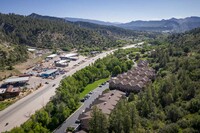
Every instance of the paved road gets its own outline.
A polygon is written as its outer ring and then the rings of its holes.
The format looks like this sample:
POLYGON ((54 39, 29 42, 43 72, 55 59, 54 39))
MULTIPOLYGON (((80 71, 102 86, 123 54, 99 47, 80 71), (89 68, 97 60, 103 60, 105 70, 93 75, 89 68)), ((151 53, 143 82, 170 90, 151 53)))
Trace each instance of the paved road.
MULTIPOLYGON (((35 111, 39 110, 49 102, 51 97, 55 95, 55 91, 58 86, 64 75, 60 75, 60 76, 55 79, 52 81, 47 85, 45 84, 43 87, 27 96, 26 97, 21 99, 15 103, 11 105, 7 108, 2 111, 0 111, 0 132, 8 131, 17 126, 19 126, 29 119, 31 115, 35 113, 35 111), (6 123, 10 123, 6 126, 5 125, 6 123), (53 88, 53 84, 57 84, 54 86, 53 88)), ((65 75, 68 76, 73 74, 77 71, 95 62, 97 59, 105 57, 107 55, 118 49, 114 49, 106 52, 104 52, 88 60, 79 66, 71 70, 67 73, 65 75)), ((124 49, 128 48, 135 47, 135 44, 134 44, 132 45, 131 45, 123 47, 124 49)))
POLYGON ((64 133, 66 130, 66 128, 74 124, 75 124, 75 122, 78 118, 79 116, 83 111, 84 110, 90 106, 91 103, 92 105, 92 102, 100 96, 105 89, 109 88, 109 84, 108 83, 104 85, 101 87, 97 87, 94 91, 93 89, 93 94, 91 94, 90 98, 85 101, 79 109, 75 111, 72 115, 65 120, 62 125, 55 130, 54 129, 54 133, 64 133))

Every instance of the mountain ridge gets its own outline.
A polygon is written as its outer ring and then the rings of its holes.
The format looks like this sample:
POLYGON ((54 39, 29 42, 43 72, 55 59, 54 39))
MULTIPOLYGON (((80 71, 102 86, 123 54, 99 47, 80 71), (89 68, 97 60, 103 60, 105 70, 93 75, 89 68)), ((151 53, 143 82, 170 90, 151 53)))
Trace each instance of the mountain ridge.
MULTIPOLYGON (((146 21, 142 20, 138 20, 125 23, 121 23, 107 22, 99 20, 87 19, 81 18, 65 17, 61 18, 57 17, 44 16, 42 17, 47 17, 50 19, 54 19, 54 18, 62 20, 62 21, 71 22, 77 23, 78 22, 86 22, 101 25, 110 26, 114 26, 126 29, 138 31, 144 31, 161 32, 165 32, 180 33, 194 29, 200 27, 200 17, 196 16, 192 16, 184 18, 175 18, 173 17, 169 19, 155 20, 150 20, 146 21)), ((37 14, 32 15, 32 14, 28 16, 33 16, 37 14)))

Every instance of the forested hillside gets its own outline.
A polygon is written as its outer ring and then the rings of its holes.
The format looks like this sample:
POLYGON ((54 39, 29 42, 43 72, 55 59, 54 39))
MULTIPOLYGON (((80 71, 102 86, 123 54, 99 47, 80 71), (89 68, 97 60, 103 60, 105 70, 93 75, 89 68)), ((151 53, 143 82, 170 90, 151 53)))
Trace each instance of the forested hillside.
POLYGON ((68 24, 72 24, 77 26, 80 27, 92 30, 104 36, 114 37, 116 38, 131 37, 136 38, 140 36, 141 37, 151 37, 151 38, 157 34, 158 33, 151 33, 135 31, 131 30, 125 29, 118 27, 110 25, 96 24, 96 23, 80 21, 72 21, 62 18, 47 16, 43 16, 38 14, 32 13, 29 17, 41 19, 48 20, 53 20, 66 22, 68 24))
POLYGON ((107 26, 95 24, 87 22, 83 22, 80 21, 76 22, 72 22, 72 23, 77 25, 81 27, 92 29, 104 35, 111 36, 125 37, 132 36, 136 37, 140 35, 148 35, 147 33, 139 32, 131 30, 128 30, 114 26, 107 26))
MULTIPOLYGON (((200 35, 200 29, 196 29, 189 32, 182 34, 178 34, 169 36, 165 45, 157 45, 155 49, 151 53, 148 57, 150 64, 157 72, 157 76, 156 80, 147 86, 144 91, 137 94, 131 94, 128 100, 125 99, 120 102, 115 110, 113 111, 108 119, 104 120, 104 123, 108 123, 110 124, 98 125, 91 131, 99 131, 95 133, 100 133, 102 129, 104 132, 127 133, 142 133, 149 132, 170 133, 200 133, 200 61, 200 49, 199 45, 200 35)), ((97 119, 106 118, 101 116, 105 115, 99 111, 93 110, 100 115, 95 115, 100 117, 93 118, 97 121, 97 119)), ((163 40, 157 40, 160 41, 165 41, 163 40)))
POLYGON ((61 20, 48 20, 35 18, 24 16, 12 14, 7 15, 3 14, 0 14, 0 30, 1 40, 11 42, 15 44, 23 44, 31 46, 45 48, 43 47, 49 48, 53 48, 57 47, 62 48, 74 48, 95 47, 101 47, 99 48, 107 47, 111 47, 115 45, 116 45, 116 43, 113 39, 106 36, 103 36, 96 32, 95 31, 83 28, 79 28, 78 26, 68 23, 65 22, 61 20))
POLYGON ((16 63, 18 63, 26 60, 28 56, 26 47, 19 45, 12 45, 12 47, 8 46, 5 48, 6 47, 0 44, 0 70, 9 69, 7 70, 12 70, 13 68, 12 66, 16 63))

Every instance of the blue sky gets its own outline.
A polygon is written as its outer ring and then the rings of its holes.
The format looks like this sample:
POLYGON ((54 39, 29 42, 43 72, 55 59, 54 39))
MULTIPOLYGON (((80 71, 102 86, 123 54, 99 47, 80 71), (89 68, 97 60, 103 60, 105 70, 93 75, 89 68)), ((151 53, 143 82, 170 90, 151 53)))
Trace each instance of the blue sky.
POLYGON ((127 22, 135 20, 155 20, 166 19, 174 17, 178 18, 182 18, 190 16, 200 16, 200 0, 0 0, 0 13, 14 13, 24 15, 28 15, 34 12, 43 15, 55 16, 60 17, 70 17, 83 18, 100 20, 114 22, 127 22))

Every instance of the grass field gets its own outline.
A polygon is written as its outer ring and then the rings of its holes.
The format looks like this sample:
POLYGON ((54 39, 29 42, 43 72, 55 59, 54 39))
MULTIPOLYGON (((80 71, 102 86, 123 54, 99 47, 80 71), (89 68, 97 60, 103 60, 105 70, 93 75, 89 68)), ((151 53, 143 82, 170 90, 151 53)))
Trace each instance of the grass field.
POLYGON ((104 78, 106 79, 101 79, 96 81, 91 84, 89 84, 85 87, 83 92, 81 93, 80 94, 80 99, 81 99, 87 94, 91 91, 98 87, 100 85, 110 79, 108 78, 104 78))
POLYGON ((0 101, 0 111, 4 109, 13 103, 14 102, 8 101, 0 101))

